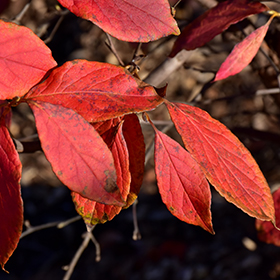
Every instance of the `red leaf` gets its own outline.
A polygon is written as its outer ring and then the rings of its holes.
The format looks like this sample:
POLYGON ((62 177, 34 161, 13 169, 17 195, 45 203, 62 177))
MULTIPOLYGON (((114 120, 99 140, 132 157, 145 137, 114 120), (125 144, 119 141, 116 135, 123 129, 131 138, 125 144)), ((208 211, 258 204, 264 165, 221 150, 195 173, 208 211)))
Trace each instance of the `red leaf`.
POLYGON ((4 271, 4 266, 16 248, 22 231, 23 217, 23 205, 20 192, 21 166, 18 154, 15 149, 14 145, 7 129, 5 126, 5 120, 2 118, 0 125, 0 181, 0 237, 0 265, 4 271))
POLYGON ((129 168, 131 176, 131 182, 130 191, 128 195, 127 201, 126 208, 133 204, 139 193, 142 184, 144 173, 145 165, 144 167, 145 161, 145 147, 144 138, 138 117, 135 114, 125 115, 124 119, 123 130, 123 134, 125 139, 129 154, 129 168))
POLYGON ((123 206, 123 201, 116 183, 116 173, 113 158, 111 153, 107 146, 94 128, 79 115, 72 110, 59 106, 41 102, 34 102, 29 104, 34 112, 36 124, 42 148, 47 158, 50 162, 55 173, 62 182, 73 191, 77 192, 87 198, 103 203, 123 206))
MULTIPOLYGON (((273 244, 277 246, 280 246, 280 230, 275 228, 274 226, 271 222, 258 220, 256 218, 256 228, 258 232, 258 237, 260 240, 269 244, 273 244)), ((279 229, 280 227, 280 188, 273 193, 273 197, 275 209, 276 219, 276 225, 279 229)))
POLYGON ((177 130, 181 136, 185 146, 196 161, 200 164, 205 175, 209 181, 221 195, 251 216, 264 220, 275 221, 273 202, 270 190, 257 164, 249 152, 237 138, 222 124, 213 118, 207 113, 201 109, 184 104, 176 103, 165 102, 177 130))
POLYGON ((11 123, 12 114, 11 107, 7 105, 7 101, 3 100, 0 100, 0 116, 5 118, 5 121, 6 127, 10 127, 11 123), (4 106, 5 104, 6 106, 4 106))
POLYGON ((271 17, 269 21, 263 26, 257 29, 248 36, 241 42, 237 44, 229 55, 223 63, 217 73, 214 81, 222 80, 228 77, 236 74, 243 70, 252 60, 257 53, 266 34, 270 24, 273 17, 271 17))
POLYGON ((158 96, 154 88, 138 80, 129 74, 121 67, 109 64, 96 62, 91 62, 84 60, 76 60, 67 63, 51 72, 50 76, 43 82, 32 89, 25 98, 28 100, 34 100, 47 102, 72 109, 85 118, 88 122, 96 122, 106 120, 134 112, 140 112, 154 109, 163 102, 162 97, 158 96))
POLYGON ((171 15, 168 1, 164 0, 132 0, 128 1, 118 0, 81 0, 77 1, 69 0, 59 0, 59 2, 73 13, 78 16, 91 21, 97 25, 106 32, 121 40, 136 42, 146 42, 157 39, 172 34, 178 35, 180 32, 175 21, 171 15))
POLYGON ((19 26, 13 23, 8 23, 0 20, 0 43, 1 47, 0 52, 0 74, 1 78, 0 87, 0 99, 11 99, 16 96, 23 96, 28 90, 42 79, 47 71, 57 65, 57 64, 52 57, 50 49, 29 29, 25 27, 19 26))
POLYGON ((211 201, 211 194, 209 185, 204 175, 199 166, 189 153, 176 142, 163 133, 155 129, 155 168, 159 191, 163 201, 171 213, 178 218, 188 223, 200 226, 207 231, 213 234, 215 234, 212 227, 210 205, 211 201))
MULTIPOLYGON (((107 205, 103 204, 84 198, 78 194, 73 192, 72 197, 77 211, 83 218, 86 224, 90 226, 99 223, 104 223, 109 220, 111 220, 121 211, 122 207, 111 205, 107 205)), ((111 149, 114 159, 116 169, 117 173, 117 185, 119 186, 122 197, 126 200, 128 195, 130 186, 131 178, 129 170, 129 159, 128 152, 124 138, 122 132, 122 125, 120 125, 111 149)))
POLYGON ((192 50, 202 46, 211 40, 217 35, 226 30, 229 26, 242 20, 250 15, 260 13, 268 10, 268 7, 258 2, 252 2, 249 0, 230 0, 219 3, 215 8, 210 9, 196 19, 186 27, 184 29, 181 34, 176 41, 170 56, 172 57, 176 55, 181 49, 192 50))

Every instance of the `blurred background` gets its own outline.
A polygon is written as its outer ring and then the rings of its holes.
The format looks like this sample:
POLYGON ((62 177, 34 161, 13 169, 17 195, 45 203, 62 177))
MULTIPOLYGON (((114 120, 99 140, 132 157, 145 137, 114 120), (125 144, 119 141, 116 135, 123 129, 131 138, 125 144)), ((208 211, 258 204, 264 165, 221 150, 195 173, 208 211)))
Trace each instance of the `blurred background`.
MULTIPOLYGON (((98 225, 93 232, 101 247, 101 262, 95 263, 95 247, 91 242, 78 262, 71 279, 154 280, 191 280, 210 279, 229 280, 233 279, 250 280, 280 279, 280 248, 259 242, 255 228, 255 220, 227 202, 212 189, 212 212, 215 237, 197 227, 189 225, 172 216, 162 202, 158 192, 155 178, 153 156, 147 162, 144 180, 137 207, 138 221, 142 239, 137 241, 132 240, 133 227, 132 208, 122 211, 117 217, 103 225, 98 225)), ((280 100, 278 92, 280 43, 280 24, 277 18, 273 20, 261 49, 269 56, 270 60, 260 51, 251 64, 239 74, 216 83, 210 83, 216 72, 235 44, 239 42, 256 27, 264 25, 268 18, 266 14, 259 14, 234 25, 203 47, 194 51, 186 62, 168 76, 163 78, 162 84, 168 83, 167 98, 173 101, 189 102, 205 110, 232 130, 250 151, 258 163, 272 189, 278 188, 280 184, 280 138, 279 111, 280 100)), ((108 39, 102 30, 91 23, 65 11, 55 0, 0 0, 0 18, 9 21, 14 20, 32 29, 41 39, 46 41, 59 65, 77 58, 118 64, 118 60, 105 44, 108 39)), ((11 274, 0 271, 0 279, 17 280, 62 279, 65 272, 61 268, 69 264, 83 240, 81 236, 86 230, 81 219, 61 229, 54 227, 38 231, 21 239, 17 248, 5 267, 11 274)), ((71 200, 70 191, 56 178, 42 152, 38 151, 30 154, 20 154, 23 167, 22 184, 25 218, 33 226, 59 221, 65 221, 77 215, 71 200)), ((137 63, 140 68, 139 76, 144 80, 167 59, 176 38, 169 37, 142 45, 139 51, 140 59, 137 63)), ((36 140, 36 130, 32 113, 26 104, 14 108, 11 132, 17 139, 36 140)), ((181 29, 213 5, 216 1, 183 0, 176 8, 176 18, 181 29)), ((118 54, 125 64, 129 64, 138 45, 111 38, 118 54)), ((161 106, 150 114, 159 129, 164 129, 171 122, 165 106, 161 106)), ((153 139, 153 132, 149 125, 142 124, 148 149, 153 139)), ((275 1, 265 2, 271 8, 280 12, 280 5, 275 1)), ((173 126, 167 133, 180 142, 179 137, 173 126)))

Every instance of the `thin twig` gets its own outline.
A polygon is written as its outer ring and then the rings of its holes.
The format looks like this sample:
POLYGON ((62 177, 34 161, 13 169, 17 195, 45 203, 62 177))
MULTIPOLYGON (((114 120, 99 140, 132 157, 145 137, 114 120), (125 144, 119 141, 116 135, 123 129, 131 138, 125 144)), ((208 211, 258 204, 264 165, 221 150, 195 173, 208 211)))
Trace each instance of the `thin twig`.
POLYGON ((67 269, 67 271, 64 276, 63 280, 69 280, 71 277, 73 273, 75 267, 82 254, 88 245, 91 238, 92 233, 90 232, 85 232, 83 235, 84 240, 83 241, 79 248, 76 252, 69 266, 64 267, 64 269, 67 269))
POLYGON ((67 10, 65 10, 67 11, 62 14, 61 15, 57 22, 56 23, 51 33, 48 38, 47 37, 44 41, 45 44, 48 44, 52 40, 60 25, 64 19, 66 14, 70 12, 67 10))
POLYGON ((26 4, 20 13, 16 16, 12 22, 17 23, 15 24, 20 24, 21 21, 23 17, 29 8, 31 3, 30 2, 26 4))
POLYGON ((20 239, 30 234, 43 229, 54 227, 55 227, 61 222, 55 222, 47 223, 42 225, 36 226, 34 227, 30 225, 29 221, 25 221, 25 225, 27 228, 21 235, 20 239))
POLYGON ((76 252, 73 258, 68 266, 63 267, 63 269, 67 270, 66 274, 64 276, 63 280, 69 280, 71 277, 73 273, 74 269, 82 254, 88 245, 90 240, 94 243, 96 250, 96 261, 100 261, 101 257, 101 252, 99 243, 97 241, 93 235, 92 232, 96 225, 92 226, 94 227, 87 227, 87 232, 86 232, 82 235, 83 241, 79 248, 76 252))
POLYGON ((61 222, 57 225, 57 228, 60 229, 65 227, 72 223, 77 221, 81 219, 82 217, 79 215, 76 216, 65 221, 61 222))
POLYGON ((27 229, 22 233, 20 238, 22 238, 34 232, 44 229, 54 227, 56 227, 60 229, 72 223, 81 219, 81 215, 80 217, 79 215, 65 221, 61 221, 48 223, 41 225, 32 227, 27 219, 24 223, 27 229))
POLYGON ((115 56, 117 59, 120 65, 124 67, 125 65, 124 63, 118 54, 112 41, 111 37, 107 32, 106 35, 108 40, 108 44, 105 40, 105 43, 107 46, 115 56))
POLYGON ((96 252, 96 256, 95 261, 98 262, 101 260, 101 252, 100 245, 96 239, 92 233, 90 237, 95 246, 96 252))
POLYGON ((137 216, 137 209, 136 207, 138 203, 138 199, 136 199, 133 204, 132 208, 133 218, 133 223, 134 227, 133 236, 132 235, 133 240, 140 240, 141 238, 140 229, 139 231, 137 216))

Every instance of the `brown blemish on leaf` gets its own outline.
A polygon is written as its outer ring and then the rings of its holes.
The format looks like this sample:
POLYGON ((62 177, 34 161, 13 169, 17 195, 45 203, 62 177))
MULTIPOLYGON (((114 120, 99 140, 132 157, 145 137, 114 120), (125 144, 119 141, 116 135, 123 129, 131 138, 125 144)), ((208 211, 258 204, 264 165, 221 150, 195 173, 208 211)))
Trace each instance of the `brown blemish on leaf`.
POLYGON ((117 185, 115 181, 114 179, 113 181, 113 179, 109 177, 106 181, 106 183, 105 190, 109 193, 113 193, 118 191, 119 190, 117 185))

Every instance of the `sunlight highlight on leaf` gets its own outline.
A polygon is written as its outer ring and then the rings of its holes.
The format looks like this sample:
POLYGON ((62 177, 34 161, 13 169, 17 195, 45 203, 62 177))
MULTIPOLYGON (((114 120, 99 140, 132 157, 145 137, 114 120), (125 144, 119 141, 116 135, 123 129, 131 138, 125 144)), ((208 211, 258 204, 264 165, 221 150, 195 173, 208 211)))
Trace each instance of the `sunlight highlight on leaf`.
POLYGON ((4 100, 13 98, 16 96, 22 96, 29 91, 28 90, 42 79, 48 70, 49 70, 57 65, 51 54, 51 50, 46 46, 42 40, 38 37, 28 28, 11 23, 5 22, 0 20, 0 46, 1 44, 0 53, 0 74, 1 78, 0 83, 0 99, 4 100))
POLYGON ((170 212, 175 216, 183 221, 191 224, 200 226, 205 230, 213 234, 214 234, 212 226, 210 206, 211 200, 211 194, 209 185, 204 175, 199 166, 189 153, 185 150, 176 142, 163 133, 155 129, 155 168, 158 186, 161 197, 170 212))
POLYGON ((263 26, 257 29, 248 36, 241 42, 237 44, 229 55, 223 63, 217 73, 214 81, 221 80, 238 73, 241 71, 250 63, 257 53, 261 45, 266 34, 270 24, 273 18, 273 15, 268 22, 263 26))
POLYGON ((81 0, 77 1, 69 0, 58 0, 62 5, 78 16, 91 21, 97 25, 106 32, 115 37, 123 41, 140 42, 147 42, 161 38, 171 34, 178 35, 180 32, 176 22, 172 16, 170 10, 170 6, 167 0, 131 0, 127 1, 121 0, 109 0, 105 1, 99 0, 81 0))
POLYGON ((173 103, 166 101, 166 105, 177 130, 181 136, 185 146, 192 156, 200 165, 205 175, 209 181, 221 195, 251 216, 264 220, 275 222, 275 213, 273 205, 273 201, 269 187, 263 175, 254 159, 249 152, 237 138, 222 124, 213 118, 206 112, 196 107, 178 103, 173 103))
POLYGON ((71 190, 77 192, 85 197, 102 203, 123 206, 124 202, 116 182, 117 178, 113 157, 107 146, 94 128, 79 115, 70 109, 48 103, 38 102, 31 102, 29 104, 34 113, 37 128, 42 148, 54 171, 58 178, 71 190))
POLYGON ((60 67, 53 70, 46 80, 31 90, 25 97, 25 101, 33 100, 40 101, 63 106, 72 109, 90 122, 96 122, 103 121, 121 116, 127 114, 152 110, 162 103, 163 99, 158 95, 154 88, 135 78, 123 68, 119 66, 115 66, 107 63, 91 62, 84 60, 74 60, 66 63, 60 67))

